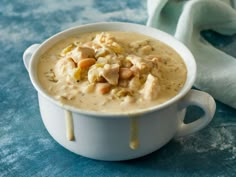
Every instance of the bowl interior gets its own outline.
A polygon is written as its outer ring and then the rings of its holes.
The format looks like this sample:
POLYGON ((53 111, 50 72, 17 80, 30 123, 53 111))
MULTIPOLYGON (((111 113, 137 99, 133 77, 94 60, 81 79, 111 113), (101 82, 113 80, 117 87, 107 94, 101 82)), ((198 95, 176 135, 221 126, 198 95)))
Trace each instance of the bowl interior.
POLYGON ((154 111, 161 109, 168 106, 183 97, 191 88, 195 80, 196 74, 196 65, 195 60, 193 56, 189 50, 182 43, 177 40, 172 36, 166 33, 156 29, 149 27, 141 25, 128 23, 116 22, 104 22, 102 23, 97 23, 80 26, 68 29, 57 34, 51 37, 41 44, 39 48, 33 55, 30 62, 29 68, 29 72, 31 80, 38 93, 45 97, 50 101, 68 110, 79 113, 100 116, 117 116, 137 114, 154 111), (37 75, 37 67, 40 56, 46 52, 50 48, 58 42, 71 36, 77 35, 82 33, 95 32, 104 31, 124 31, 135 32, 149 36, 162 42, 173 48, 182 58, 187 68, 187 79, 183 87, 177 95, 169 100, 159 105, 148 108, 142 110, 138 110, 134 112, 122 113, 103 113, 105 112, 100 113, 91 111, 86 111, 67 105, 63 105, 58 101, 49 96, 40 85, 37 75))

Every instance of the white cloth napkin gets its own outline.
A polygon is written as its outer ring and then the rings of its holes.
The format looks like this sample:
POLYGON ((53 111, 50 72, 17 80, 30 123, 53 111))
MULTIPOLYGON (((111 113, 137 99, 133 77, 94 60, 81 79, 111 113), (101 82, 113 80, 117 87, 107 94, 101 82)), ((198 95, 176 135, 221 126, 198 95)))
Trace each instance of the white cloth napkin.
POLYGON ((196 59, 198 70, 195 85, 198 88, 211 94, 216 99, 226 104, 236 108, 236 59, 217 49, 206 41, 200 34, 201 30, 211 29, 222 34, 231 35, 236 33, 236 10, 232 8, 233 4, 236 4, 235 1, 225 0, 171 0, 148 0, 147 6, 149 18, 148 19, 147 25, 157 28, 173 35, 179 40, 183 42, 191 51, 196 59))

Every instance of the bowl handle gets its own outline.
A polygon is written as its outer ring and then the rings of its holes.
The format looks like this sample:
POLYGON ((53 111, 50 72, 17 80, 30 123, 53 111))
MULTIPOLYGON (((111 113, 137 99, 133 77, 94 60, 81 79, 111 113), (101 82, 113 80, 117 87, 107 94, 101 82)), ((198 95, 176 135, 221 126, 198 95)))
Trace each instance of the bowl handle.
POLYGON ((198 119, 190 123, 186 124, 184 123, 184 119, 179 119, 179 126, 177 130, 176 137, 184 136, 198 131, 200 130, 209 124, 213 117, 215 113, 216 108, 216 104, 212 96, 205 92, 200 91, 196 90, 190 90, 190 92, 180 101, 179 105, 179 109, 182 110, 186 108, 191 105, 194 106, 200 107, 204 112, 204 115, 198 119))
POLYGON ((39 48, 40 44, 34 44, 32 45, 26 49, 23 55, 23 60, 25 67, 27 70, 28 72, 29 63, 32 56, 35 51, 39 48))

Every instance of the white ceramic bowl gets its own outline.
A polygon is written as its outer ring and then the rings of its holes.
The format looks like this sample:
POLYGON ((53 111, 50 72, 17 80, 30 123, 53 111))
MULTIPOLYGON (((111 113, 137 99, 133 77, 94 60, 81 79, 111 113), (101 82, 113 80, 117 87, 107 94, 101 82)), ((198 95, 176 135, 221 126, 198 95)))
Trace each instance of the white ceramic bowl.
POLYGON ((203 128, 212 120, 215 110, 215 103, 213 98, 207 93, 191 89, 196 77, 196 64, 194 58, 189 50, 181 43, 171 36, 163 32, 153 28, 136 24, 113 22, 97 23, 80 26, 66 30, 53 36, 41 44, 35 44, 29 47, 25 52, 23 56, 24 64, 28 70, 31 81, 38 93, 40 110, 43 122, 48 131, 57 142, 69 150, 80 155, 94 159, 111 161, 126 160, 143 156, 152 152, 158 149, 164 145, 174 137, 187 135, 197 131, 203 128), (39 82, 37 75, 37 67, 40 56, 57 42, 70 36, 81 33, 99 31, 113 31, 111 30, 137 32, 151 37, 165 43, 177 51, 184 61, 187 67, 187 79, 185 85, 176 96, 162 104, 143 110, 139 110, 135 112, 123 113, 104 113, 81 110, 67 105, 63 105, 59 102, 51 97, 44 91, 39 82), (204 111, 204 115, 198 119, 188 124, 184 124, 185 108, 190 105, 194 105, 200 107, 204 111), (68 140, 67 135, 75 136, 73 141, 68 140))

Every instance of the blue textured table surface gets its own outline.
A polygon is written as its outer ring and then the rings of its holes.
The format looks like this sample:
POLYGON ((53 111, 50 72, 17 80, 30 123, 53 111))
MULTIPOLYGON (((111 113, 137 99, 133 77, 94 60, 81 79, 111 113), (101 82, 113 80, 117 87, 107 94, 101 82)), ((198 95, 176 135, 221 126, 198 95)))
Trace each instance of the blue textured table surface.
MULTIPOLYGON (((127 21, 141 24, 145 24, 147 19, 146 6, 146 1, 132 0, 128 1, 86 0, 82 1, 72 0, 68 1, 64 0, 59 1, 55 0, 48 1, 46 0, 35 1, 25 0, 14 0, 10 1, 4 0, 0 0, 0 103, 0 176, 25 176, 83 176, 87 177, 94 176, 123 176, 146 176, 144 177, 163 176, 179 177, 186 176, 207 176, 211 177, 216 176, 236 176, 236 110, 217 102, 217 110, 213 120, 207 128, 193 135, 184 138, 173 140, 161 149, 147 156, 134 160, 122 162, 105 162, 88 159, 74 154, 68 151, 55 142, 48 133, 43 124, 40 115, 38 106, 37 95, 29 79, 28 74, 22 62, 22 55, 25 49, 30 45, 34 43, 40 43, 52 35, 69 27, 82 24, 101 21, 127 21)), ((227 37, 208 31, 203 33, 204 37, 217 47, 236 57, 236 36, 227 37)), ((195 108, 188 109, 188 119, 190 118, 190 114, 196 116, 200 114, 199 110, 195 108)))

